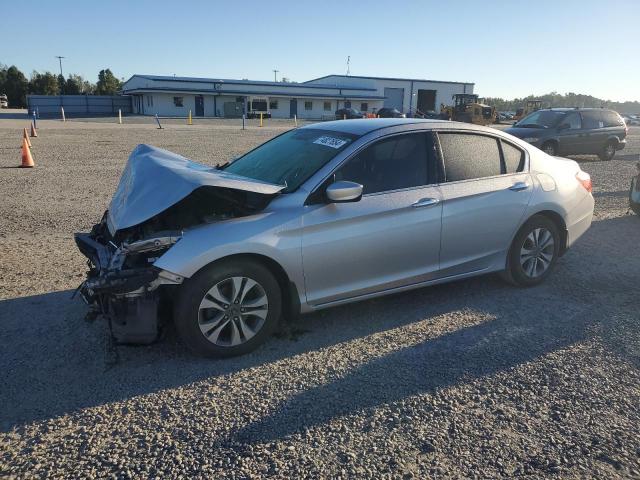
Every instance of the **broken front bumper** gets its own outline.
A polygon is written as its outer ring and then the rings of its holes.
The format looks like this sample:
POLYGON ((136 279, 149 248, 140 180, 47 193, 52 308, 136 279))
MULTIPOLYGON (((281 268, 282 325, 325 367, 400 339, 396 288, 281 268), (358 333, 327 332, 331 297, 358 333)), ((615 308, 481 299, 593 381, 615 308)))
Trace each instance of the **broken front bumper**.
MULTIPOLYGON (((92 234, 84 233, 76 233, 75 238, 78 249, 89 259, 89 269, 86 279, 79 288, 80 295, 94 310, 94 314, 101 315, 108 320, 113 337, 120 343, 150 343, 157 339, 159 331, 158 306, 161 299, 160 285, 176 285, 182 283, 182 278, 152 266, 129 268, 122 268, 128 252, 142 251, 143 245, 134 246, 124 245, 120 247, 113 245, 105 245, 95 240, 92 234)), ((166 246, 154 238, 154 242, 146 250, 158 249, 166 246)))

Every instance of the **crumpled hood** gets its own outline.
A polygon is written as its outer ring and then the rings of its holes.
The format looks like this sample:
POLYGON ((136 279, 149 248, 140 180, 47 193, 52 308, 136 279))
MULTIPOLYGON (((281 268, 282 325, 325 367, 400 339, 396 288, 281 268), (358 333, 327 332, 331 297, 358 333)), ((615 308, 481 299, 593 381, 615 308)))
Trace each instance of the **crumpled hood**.
POLYGON ((228 173, 221 170, 194 162, 172 152, 147 145, 142 144, 137 146, 131 154, 109 207, 107 221, 110 233, 114 235, 116 231, 137 225, 162 212, 186 197, 199 187, 206 186, 240 190, 269 195, 273 195, 282 190, 284 186, 275 185, 228 173))

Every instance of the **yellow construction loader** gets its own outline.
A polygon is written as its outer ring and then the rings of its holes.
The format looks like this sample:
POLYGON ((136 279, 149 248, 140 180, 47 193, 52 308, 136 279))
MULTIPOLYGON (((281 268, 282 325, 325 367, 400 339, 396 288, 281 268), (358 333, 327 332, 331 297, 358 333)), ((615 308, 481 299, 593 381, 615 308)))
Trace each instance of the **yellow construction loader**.
POLYGON ((454 102, 453 106, 449 106, 441 105, 441 113, 442 117, 450 120, 482 125, 486 125, 495 123, 497 116, 495 107, 484 104, 479 101, 479 96, 475 94, 456 94, 452 96, 454 102))
POLYGON ((526 116, 531 113, 541 109, 542 107, 542 100, 528 100, 525 107, 519 107, 516 111, 516 113, 513 118, 514 120, 518 121, 526 116))

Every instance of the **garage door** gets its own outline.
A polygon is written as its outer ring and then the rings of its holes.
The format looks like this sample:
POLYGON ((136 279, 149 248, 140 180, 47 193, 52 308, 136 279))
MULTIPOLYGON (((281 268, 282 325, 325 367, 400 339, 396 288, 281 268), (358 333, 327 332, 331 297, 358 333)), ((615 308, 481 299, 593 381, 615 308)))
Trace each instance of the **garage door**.
POLYGON ((384 96, 386 97, 384 101, 384 107, 395 108, 402 112, 403 112, 403 106, 404 88, 384 88, 384 96))

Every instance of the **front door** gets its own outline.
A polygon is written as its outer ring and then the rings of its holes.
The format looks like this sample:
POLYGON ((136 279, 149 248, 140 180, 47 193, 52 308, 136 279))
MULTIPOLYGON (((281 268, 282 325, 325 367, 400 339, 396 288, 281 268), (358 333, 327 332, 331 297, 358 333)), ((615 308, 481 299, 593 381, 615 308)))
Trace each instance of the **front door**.
POLYGON ((202 117, 204 116, 204 99, 202 95, 196 95, 195 98, 195 116, 202 117))
POLYGON ((295 118, 293 117, 297 115, 297 99, 291 99, 290 102, 290 118, 295 118))
POLYGON ((440 260, 440 276, 445 277, 490 269, 504 262, 513 237, 520 223, 533 191, 533 183, 528 173, 524 170, 524 152, 510 143, 502 142, 502 149, 498 140, 493 136, 453 132, 443 132, 438 135, 444 160, 446 181, 440 184, 443 198, 442 241, 440 260))
POLYGON ((325 188, 334 181, 345 180, 357 182, 364 186, 364 195, 359 202, 310 205, 303 219, 302 251, 307 301, 313 305, 319 305, 422 282, 434 278, 439 266, 439 257, 442 203, 439 187, 430 184, 435 182, 435 161, 433 157, 432 138, 429 133, 413 133, 392 136, 376 142, 342 165, 321 188, 325 188))

